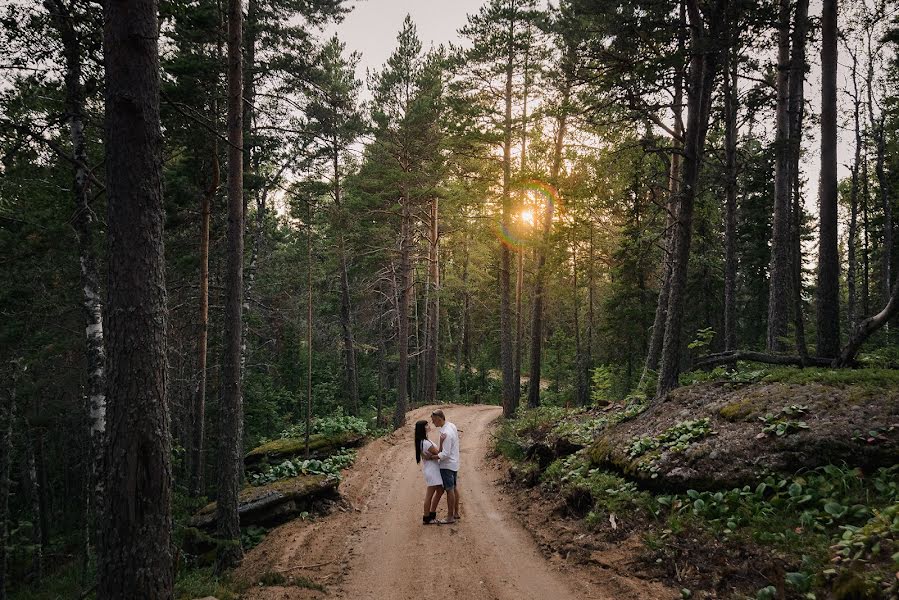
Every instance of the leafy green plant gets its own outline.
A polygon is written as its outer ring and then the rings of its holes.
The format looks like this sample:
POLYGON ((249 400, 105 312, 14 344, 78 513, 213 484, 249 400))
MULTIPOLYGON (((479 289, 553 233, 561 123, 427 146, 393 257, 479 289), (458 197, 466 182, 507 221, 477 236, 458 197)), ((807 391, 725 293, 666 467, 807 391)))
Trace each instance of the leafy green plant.
POLYGON ((306 459, 298 458, 285 460, 280 464, 268 467, 261 471, 250 476, 250 484, 256 486, 265 485, 281 479, 296 477, 300 475, 317 474, 336 478, 340 478, 340 471, 351 466, 357 456, 355 450, 345 448, 324 459, 306 459))
POLYGON ((775 414, 770 413, 758 418, 765 424, 761 432, 757 437, 762 438, 769 434, 773 434, 780 437, 805 429, 809 429, 808 424, 804 421, 787 418, 788 417, 804 415, 808 410, 808 406, 792 404, 781 409, 775 414))
POLYGON ((636 458, 647 452, 658 449, 682 452, 691 444, 712 434, 710 419, 706 417, 699 419, 680 422, 655 437, 643 437, 634 439, 626 452, 632 458, 636 458))
POLYGON ((712 327, 707 327, 698 330, 696 333, 696 338, 688 344, 688 348, 696 350, 697 349, 703 351, 709 347, 716 334, 712 327))

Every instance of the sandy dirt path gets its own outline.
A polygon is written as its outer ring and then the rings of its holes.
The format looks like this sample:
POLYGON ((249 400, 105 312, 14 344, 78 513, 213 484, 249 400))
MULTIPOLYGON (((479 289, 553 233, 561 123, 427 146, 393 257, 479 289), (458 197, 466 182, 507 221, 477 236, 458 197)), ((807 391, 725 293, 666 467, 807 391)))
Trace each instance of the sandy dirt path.
MULTIPOLYGON (((431 414, 430 406, 410 412, 407 427, 364 448, 340 488, 352 508, 312 523, 293 521, 273 531, 262 544, 250 552, 237 575, 252 580, 267 572, 306 577, 327 587, 326 597, 359 600, 414 600, 439 592, 439 597, 493 600, 645 599, 671 597, 661 588, 635 579, 633 586, 615 576, 603 581, 577 577, 541 555, 534 540, 516 518, 510 499, 504 496, 497 485, 498 472, 486 462, 491 440, 491 423, 501 414, 498 406, 445 406, 448 419, 456 424, 460 432, 461 458, 459 477, 462 519, 455 525, 423 526, 420 520, 425 489, 420 468, 414 461, 412 423, 431 414)), ((256 586, 246 595, 253 600, 319 598, 322 593, 293 586, 256 586)), ((441 501, 440 514, 445 516, 446 502, 441 501)))

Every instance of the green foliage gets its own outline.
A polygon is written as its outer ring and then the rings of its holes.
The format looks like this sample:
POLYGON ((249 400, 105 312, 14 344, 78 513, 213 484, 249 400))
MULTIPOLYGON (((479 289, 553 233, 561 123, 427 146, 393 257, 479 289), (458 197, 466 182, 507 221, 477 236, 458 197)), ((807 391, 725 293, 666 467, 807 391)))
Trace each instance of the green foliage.
POLYGON ((641 510, 651 505, 651 495, 646 492, 640 492, 635 484, 605 470, 592 467, 586 453, 581 451, 563 459, 556 460, 547 467, 540 480, 545 489, 560 493, 571 501, 583 502, 584 497, 589 504, 587 518, 597 524, 605 521, 609 515, 628 510, 641 510))
POLYGON ((804 421, 800 421, 788 418, 786 417, 799 416, 804 415, 808 410, 808 406, 792 404, 781 409, 776 413, 768 413, 759 418, 765 425, 758 437, 763 437, 768 434, 773 434, 780 437, 805 429, 809 429, 808 424, 804 421))
POLYGON ((680 377, 681 386, 714 381, 724 381, 745 384, 763 382, 796 384, 800 385, 817 384, 832 386, 861 386, 867 388, 893 388, 899 386, 899 371, 887 368, 839 369, 817 367, 802 368, 790 366, 762 366, 741 361, 732 366, 720 366, 710 370, 699 370, 683 373, 680 377))
POLYGON ((894 574, 899 571, 899 503, 895 503, 878 510, 874 510, 871 518, 863 525, 842 525, 843 532, 836 544, 832 548, 834 556, 833 561, 834 567, 823 572, 827 577, 835 582, 834 589, 840 589, 852 586, 866 589, 873 593, 877 590, 886 598, 899 592, 899 580, 894 574))
POLYGON ((286 460, 277 465, 265 467, 261 472, 251 474, 249 478, 250 484, 256 486, 265 485, 276 481, 301 475, 317 474, 336 478, 340 478, 340 472, 352 465, 356 457, 355 449, 342 449, 336 453, 323 459, 306 459, 298 458, 286 460))
POLYGON ((696 338, 688 344, 688 348, 692 350, 699 350, 703 352, 708 349, 716 334, 712 327, 707 327, 696 331, 696 338))
POLYGON ((235 585, 227 575, 221 576, 216 574, 213 567, 204 567, 185 570, 178 573, 175 586, 175 600, 191 600, 211 596, 221 600, 238 600, 240 591, 239 586, 235 585))
POLYGON ((654 437, 643 437, 634 439, 626 452, 631 458, 635 458, 647 452, 655 450, 667 450, 675 452, 682 452, 691 444, 712 434, 709 417, 699 419, 680 422, 654 437))

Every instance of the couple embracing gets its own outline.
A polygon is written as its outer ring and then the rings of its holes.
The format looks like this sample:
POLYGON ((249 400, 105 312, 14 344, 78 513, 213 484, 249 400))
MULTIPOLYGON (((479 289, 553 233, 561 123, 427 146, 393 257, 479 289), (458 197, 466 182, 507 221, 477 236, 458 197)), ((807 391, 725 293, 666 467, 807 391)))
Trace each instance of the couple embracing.
POLYGON ((421 464, 427 488, 425 497, 423 513, 423 524, 451 524, 460 518, 459 509, 459 497, 457 487, 457 481, 459 466, 459 441, 458 430, 454 424, 447 421, 442 410, 435 410, 431 415, 431 421, 440 432, 439 445, 435 445, 427 436, 432 429, 428 420, 418 420, 415 425, 415 450, 416 462, 421 464), (448 514, 446 520, 438 520, 436 511, 443 493, 446 492, 448 514))

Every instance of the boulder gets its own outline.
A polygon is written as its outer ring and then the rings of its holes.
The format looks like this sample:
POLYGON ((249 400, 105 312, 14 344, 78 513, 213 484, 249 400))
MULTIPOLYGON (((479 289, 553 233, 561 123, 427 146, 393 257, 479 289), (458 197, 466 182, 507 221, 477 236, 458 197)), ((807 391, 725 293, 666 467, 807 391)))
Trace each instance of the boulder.
MULTIPOLYGON (((317 501, 337 498, 338 479, 319 475, 302 475, 297 477, 281 480, 262 486, 245 488, 240 492, 238 510, 241 526, 254 525, 272 525, 282 522, 303 512, 313 510, 317 501)), ((199 511, 189 520, 189 526, 200 529, 210 530, 215 527, 217 503, 212 502, 199 511)))
MULTIPOLYGON (((251 450, 245 457, 245 465, 248 470, 259 469, 268 464, 278 463, 287 459, 305 456, 306 447, 304 438, 283 438, 269 442, 251 450)), ((315 434, 310 436, 309 445, 311 458, 322 458, 333 454, 341 448, 350 448, 359 446, 364 440, 364 435, 352 432, 345 432, 335 435, 315 434)))
POLYGON ((593 464, 618 470, 644 487, 672 491, 725 489, 754 483, 772 472, 787 474, 828 464, 841 464, 868 469, 899 463, 899 387, 892 385, 883 386, 774 383, 737 384, 720 382, 699 384, 678 389, 652 404, 636 418, 605 428, 588 449, 593 464), (653 447, 653 440, 663 439, 681 424, 707 419, 706 434, 689 435, 680 445, 675 441, 653 447), (792 421, 793 425, 781 435, 761 431, 779 416, 781 422, 792 421))

